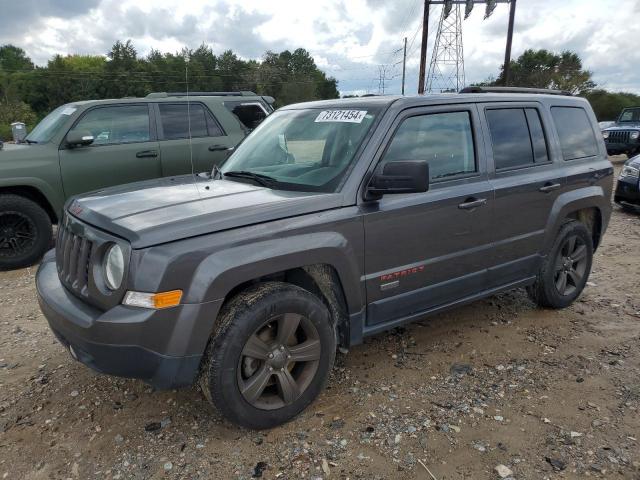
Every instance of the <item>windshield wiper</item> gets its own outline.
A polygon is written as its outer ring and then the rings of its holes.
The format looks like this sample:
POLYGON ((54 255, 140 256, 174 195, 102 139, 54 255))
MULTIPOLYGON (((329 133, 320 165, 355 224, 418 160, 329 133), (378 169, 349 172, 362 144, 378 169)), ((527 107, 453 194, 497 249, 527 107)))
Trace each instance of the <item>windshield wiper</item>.
POLYGON ((244 178, 252 180, 261 185, 270 188, 274 183, 278 183, 278 180, 274 178, 267 175, 260 174, 248 171, 230 171, 222 174, 227 177, 236 178, 244 178))
POLYGON ((36 144, 39 142, 35 141, 34 141, 26 138, 22 141, 28 144, 36 144))

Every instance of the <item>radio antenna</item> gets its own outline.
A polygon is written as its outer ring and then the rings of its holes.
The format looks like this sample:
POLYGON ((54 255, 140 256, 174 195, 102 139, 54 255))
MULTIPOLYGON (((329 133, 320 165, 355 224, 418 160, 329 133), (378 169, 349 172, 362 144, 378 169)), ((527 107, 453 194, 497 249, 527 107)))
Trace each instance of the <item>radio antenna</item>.
POLYGON ((185 80, 186 86, 187 108, 188 132, 189 156, 190 163, 191 169, 191 173, 194 186, 198 194, 198 197, 201 199, 200 191, 198 187, 193 159, 192 130, 191 125, 190 107, 189 78, 189 73, 188 69, 189 63, 189 55, 188 52, 185 56, 185 80))
POLYGON ((191 124, 190 109, 189 86, 188 67, 189 61, 189 57, 185 55, 185 81, 186 85, 187 107, 188 133, 189 147, 189 155, 191 167, 191 171, 192 175, 195 175, 195 170, 193 162, 192 136, 191 124))

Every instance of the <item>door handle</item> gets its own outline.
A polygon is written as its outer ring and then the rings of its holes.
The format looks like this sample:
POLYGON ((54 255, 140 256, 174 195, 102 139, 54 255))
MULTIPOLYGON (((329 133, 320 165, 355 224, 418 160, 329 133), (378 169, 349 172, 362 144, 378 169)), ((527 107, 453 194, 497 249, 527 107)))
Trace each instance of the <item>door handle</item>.
POLYGON ((484 205, 487 203, 487 199, 481 199, 469 198, 462 203, 458 205, 458 208, 464 210, 471 210, 484 205))
POLYGON ((214 145, 210 145, 208 148, 208 150, 212 152, 219 151, 230 151, 234 148, 223 145, 217 144, 214 145))
POLYGON ((141 151, 136 153, 136 157, 139 158, 156 157, 158 156, 158 152, 154 150, 147 150, 145 151, 141 151))
POLYGON ((544 186, 539 188, 539 191, 543 193, 549 193, 553 191, 557 190, 561 188, 561 184, 557 183, 546 183, 544 186))

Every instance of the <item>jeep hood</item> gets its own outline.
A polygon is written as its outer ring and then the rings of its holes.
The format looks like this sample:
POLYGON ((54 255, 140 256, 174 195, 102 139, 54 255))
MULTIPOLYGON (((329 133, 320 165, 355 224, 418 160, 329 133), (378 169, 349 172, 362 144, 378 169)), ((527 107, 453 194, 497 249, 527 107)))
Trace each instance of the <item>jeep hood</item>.
POLYGON ((66 210, 72 215, 96 227, 117 235, 129 241, 133 248, 141 248, 200 235, 341 207, 341 194, 335 194, 281 191, 229 180, 215 180, 186 175, 177 177, 145 181, 97 191, 69 200, 66 210))
POLYGON ((630 130, 640 130, 640 123, 634 122, 626 122, 624 123, 617 123, 614 125, 603 130, 604 131, 630 130))

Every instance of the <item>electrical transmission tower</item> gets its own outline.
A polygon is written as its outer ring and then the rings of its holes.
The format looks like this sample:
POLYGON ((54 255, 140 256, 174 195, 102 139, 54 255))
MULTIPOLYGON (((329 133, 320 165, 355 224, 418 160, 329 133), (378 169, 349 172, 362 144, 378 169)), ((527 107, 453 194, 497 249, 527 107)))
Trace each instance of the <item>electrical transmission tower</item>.
POLYGON ((462 20, 460 11, 461 5, 465 6, 465 19, 469 17, 476 4, 485 4, 485 20, 492 15, 498 4, 510 4, 509 20, 503 68, 503 79, 505 87, 509 84, 510 76, 510 61, 515 18, 516 0, 424 0, 424 9, 422 25, 422 42, 418 83, 418 94, 437 91, 457 91, 465 85, 464 59, 462 41, 462 20), (427 80, 427 48, 429 32, 430 5, 443 5, 434 52, 429 69, 429 74, 427 80))
POLYGON ((454 5, 449 12, 443 7, 439 23, 436 39, 426 82, 426 93, 457 92, 465 86, 465 76, 461 9, 460 5, 454 5))

